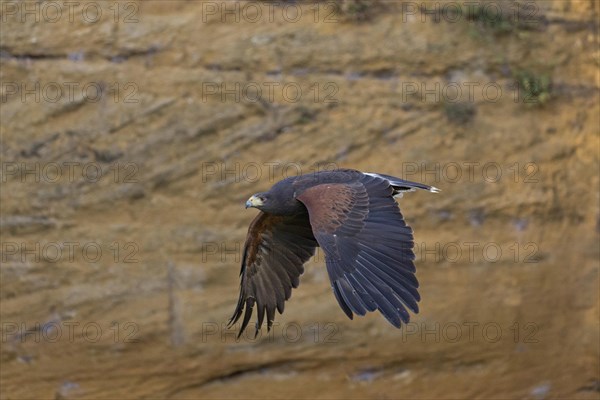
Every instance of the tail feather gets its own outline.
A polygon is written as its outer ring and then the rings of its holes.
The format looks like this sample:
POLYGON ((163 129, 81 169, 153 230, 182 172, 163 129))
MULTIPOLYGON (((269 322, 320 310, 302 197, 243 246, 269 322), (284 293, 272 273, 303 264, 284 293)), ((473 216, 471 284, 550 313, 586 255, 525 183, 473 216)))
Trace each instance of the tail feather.
POLYGON ((388 181, 397 193, 400 194, 403 192, 414 191, 418 189, 426 190, 435 193, 439 193, 441 190, 433 186, 426 185, 421 183, 414 182, 391 176, 383 174, 369 173, 365 173, 366 175, 375 176, 382 178, 388 181))

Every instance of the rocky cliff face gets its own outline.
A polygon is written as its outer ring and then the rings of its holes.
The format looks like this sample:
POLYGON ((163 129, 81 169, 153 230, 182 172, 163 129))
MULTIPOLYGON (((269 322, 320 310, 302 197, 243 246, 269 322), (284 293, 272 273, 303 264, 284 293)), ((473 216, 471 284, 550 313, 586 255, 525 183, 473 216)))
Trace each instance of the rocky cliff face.
POLYGON ((2 1, 1 49, 2 265, 1 269, 2 365, 1 398, 438 398, 599 398, 598 279, 599 190, 598 5, 595 1, 497 2, 470 5, 458 2, 227 2, 193 1, 34 3, 2 1), (421 310, 403 330, 393 329, 379 314, 348 321, 333 298, 320 252, 308 263, 301 283, 271 333, 236 340, 234 332, 223 328, 237 300, 240 252, 253 211, 244 210, 243 201, 287 175, 343 166, 400 176, 441 187, 442 194, 408 193, 399 204, 415 233, 415 250, 422 297, 421 310))

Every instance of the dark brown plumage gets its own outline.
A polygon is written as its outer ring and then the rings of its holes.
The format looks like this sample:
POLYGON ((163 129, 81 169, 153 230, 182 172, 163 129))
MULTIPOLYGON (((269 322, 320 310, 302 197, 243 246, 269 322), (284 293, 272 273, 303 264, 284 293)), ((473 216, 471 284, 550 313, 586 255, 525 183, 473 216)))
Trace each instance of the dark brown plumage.
POLYGON ((239 336, 245 330, 251 318, 254 305, 257 310, 256 335, 262 325, 266 314, 268 330, 272 325, 276 309, 282 314, 285 301, 290 298, 292 289, 298 286, 304 263, 313 255, 318 245, 324 250, 327 269, 335 297, 346 315, 352 320, 353 314, 364 315, 369 311, 379 310, 390 323, 397 327, 409 321, 408 309, 417 314, 420 297, 415 273, 412 230, 406 224, 394 198, 407 191, 421 189, 438 192, 436 188, 390 176, 345 169, 319 172, 285 179, 277 183, 267 192, 255 194, 247 202, 245 206, 258 208, 260 212, 250 225, 244 249, 241 271, 240 297, 229 325, 233 325, 243 316, 239 336))

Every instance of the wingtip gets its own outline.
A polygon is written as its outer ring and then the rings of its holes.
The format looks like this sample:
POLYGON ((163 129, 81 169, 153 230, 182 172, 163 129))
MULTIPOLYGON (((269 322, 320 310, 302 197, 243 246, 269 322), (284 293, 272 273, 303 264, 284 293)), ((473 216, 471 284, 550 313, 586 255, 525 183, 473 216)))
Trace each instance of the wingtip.
POLYGON ((441 189, 437 188, 438 187, 431 186, 429 190, 429 191, 433 193, 437 193, 441 192, 441 189))
POLYGON ((235 319, 235 313, 228 321, 226 325, 227 330, 228 329, 231 329, 237 321, 236 317, 235 319))

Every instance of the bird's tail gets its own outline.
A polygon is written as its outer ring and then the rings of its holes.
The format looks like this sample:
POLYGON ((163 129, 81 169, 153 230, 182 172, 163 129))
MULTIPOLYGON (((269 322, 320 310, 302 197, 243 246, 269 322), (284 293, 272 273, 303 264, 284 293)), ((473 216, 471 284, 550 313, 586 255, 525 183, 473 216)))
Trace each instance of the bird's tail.
POLYGON ((391 176, 383 174, 370 173, 366 173, 367 175, 376 176, 381 178, 387 180, 394 189, 395 194, 400 194, 404 192, 413 191, 420 189, 429 191, 435 193, 439 193, 441 190, 436 187, 427 185, 420 183, 414 182, 391 176))

